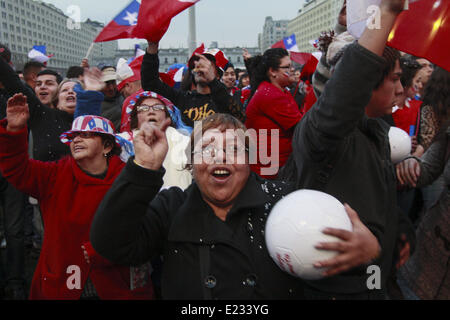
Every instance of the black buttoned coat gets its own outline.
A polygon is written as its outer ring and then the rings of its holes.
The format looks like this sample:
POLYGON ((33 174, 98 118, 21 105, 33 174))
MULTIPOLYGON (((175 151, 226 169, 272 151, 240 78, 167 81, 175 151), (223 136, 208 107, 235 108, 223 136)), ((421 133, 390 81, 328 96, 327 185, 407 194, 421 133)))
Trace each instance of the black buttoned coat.
POLYGON ((111 261, 122 264, 139 265, 158 255, 163 255, 162 295, 164 299, 298 299, 302 297, 302 282, 281 270, 270 257, 266 247, 264 231, 267 217, 276 201, 293 190, 289 184, 263 180, 252 173, 224 222, 220 220, 202 198, 198 187, 194 182, 185 192, 178 188, 173 188, 158 193, 162 183, 163 172, 146 170, 130 161, 100 205, 91 228, 91 241, 96 251, 111 261))

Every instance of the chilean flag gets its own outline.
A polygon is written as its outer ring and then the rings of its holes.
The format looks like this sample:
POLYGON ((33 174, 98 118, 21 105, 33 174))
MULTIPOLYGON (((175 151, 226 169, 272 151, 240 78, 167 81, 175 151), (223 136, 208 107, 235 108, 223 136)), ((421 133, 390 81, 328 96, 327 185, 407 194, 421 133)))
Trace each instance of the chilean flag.
POLYGON ((100 33, 93 42, 101 42, 129 38, 137 38, 146 39, 153 42, 158 42, 166 32, 170 24, 172 18, 182 11, 198 2, 200 0, 140 0, 142 1, 134 0, 117 15, 100 33))
POLYGON ((298 52, 299 50, 296 42, 296 38, 295 34, 291 34, 293 35, 286 37, 272 45, 271 48, 283 48, 289 51, 294 52, 298 52))
POLYGON ((139 11, 138 24, 136 27, 136 34, 137 36, 148 40, 152 42, 158 42, 168 29, 172 18, 178 14, 201 0, 142 0, 141 10, 139 11))
POLYGON ((94 41, 95 42, 101 42, 110 41, 118 39, 131 38, 135 38, 135 28, 137 24, 140 5, 137 0, 133 0, 130 4, 119 13, 100 33, 94 41))
POLYGON ((389 45, 404 52, 420 57, 424 58, 445 69, 450 72, 450 0, 409 0, 409 9, 404 11, 399 15, 388 40, 389 45))

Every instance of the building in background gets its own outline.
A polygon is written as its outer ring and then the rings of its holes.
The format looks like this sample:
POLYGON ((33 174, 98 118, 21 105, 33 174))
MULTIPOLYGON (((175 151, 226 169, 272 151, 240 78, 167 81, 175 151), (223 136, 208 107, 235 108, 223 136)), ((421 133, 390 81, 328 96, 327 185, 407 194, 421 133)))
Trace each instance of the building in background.
MULTIPOLYGON (((171 65, 176 64, 186 64, 190 57, 188 48, 159 48, 159 53, 158 53, 160 64, 159 72, 166 72, 171 65)), ((223 51, 226 56, 231 63, 237 68, 245 69, 245 65, 242 57, 243 49, 242 47, 237 47, 221 48, 218 42, 214 41, 207 47, 211 49, 217 48, 223 51)), ((124 50, 117 50, 117 52, 114 66, 116 65, 118 60, 121 58, 129 59, 135 55, 134 49, 128 49, 124 50)), ((260 49, 255 47, 253 48, 246 48, 252 56, 260 54, 260 49)), ((140 46, 145 51, 147 44, 145 43, 141 43, 140 46)))
POLYGON ((274 20, 271 16, 267 16, 263 28, 263 32, 258 35, 258 44, 261 52, 263 52, 270 48, 274 44, 285 37, 292 34, 288 32, 288 28, 289 20, 274 20))
MULTIPOLYGON (((48 63, 48 67, 64 73, 69 66, 80 65, 81 61, 85 56, 92 42, 103 27, 101 23, 88 20, 77 25, 61 10, 52 5, 40 1, 24 0, 0 0, 0 41, 8 46, 12 52, 14 64, 18 70, 22 69, 24 64, 28 61, 28 53, 34 45, 46 46, 48 54, 54 55, 48 63)), ((114 64, 118 44, 117 40, 112 42, 100 43, 95 44, 90 56, 90 65, 96 65, 100 63, 114 64)))
POLYGON ((299 11, 297 17, 290 21, 287 28, 288 34, 295 34, 298 47, 300 52, 312 52, 316 51, 310 43, 311 40, 317 39, 322 31, 333 30, 337 22, 337 18, 343 3, 343 0, 306 0, 303 6, 299 11))

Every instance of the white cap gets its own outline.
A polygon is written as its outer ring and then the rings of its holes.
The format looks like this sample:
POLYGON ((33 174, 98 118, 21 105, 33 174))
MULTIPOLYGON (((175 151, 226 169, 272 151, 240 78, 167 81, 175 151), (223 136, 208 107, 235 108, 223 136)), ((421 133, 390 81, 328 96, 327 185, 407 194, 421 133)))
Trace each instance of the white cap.
POLYGON ((124 58, 120 58, 117 65, 116 70, 117 77, 116 80, 118 86, 122 81, 123 81, 134 76, 134 73, 132 69, 127 63, 127 62, 124 58))

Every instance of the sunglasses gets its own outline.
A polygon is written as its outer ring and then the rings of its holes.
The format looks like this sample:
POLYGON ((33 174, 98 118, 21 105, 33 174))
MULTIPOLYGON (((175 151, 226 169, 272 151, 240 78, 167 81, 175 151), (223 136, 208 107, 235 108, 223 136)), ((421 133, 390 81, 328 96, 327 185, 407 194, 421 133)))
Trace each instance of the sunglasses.
POLYGON ((155 105, 151 106, 145 105, 139 105, 141 106, 137 106, 137 112, 147 112, 151 110, 154 111, 163 111, 167 108, 163 105, 155 105))

